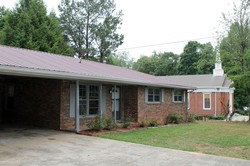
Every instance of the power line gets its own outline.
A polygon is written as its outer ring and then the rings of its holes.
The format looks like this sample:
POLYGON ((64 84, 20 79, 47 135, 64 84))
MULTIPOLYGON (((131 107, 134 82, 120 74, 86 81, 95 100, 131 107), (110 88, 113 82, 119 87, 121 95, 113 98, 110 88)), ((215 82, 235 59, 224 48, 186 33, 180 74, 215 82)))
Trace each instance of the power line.
POLYGON ((210 37, 206 37, 193 39, 187 40, 177 41, 164 43, 156 44, 149 45, 139 46, 124 48, 118 49, 118 51, 123 50, 128 50, 142 48, 151 47, 163 45, 173 44, 186 42, 190 41, 194 41, 213 38, 216 36, 212 36, 210 37))

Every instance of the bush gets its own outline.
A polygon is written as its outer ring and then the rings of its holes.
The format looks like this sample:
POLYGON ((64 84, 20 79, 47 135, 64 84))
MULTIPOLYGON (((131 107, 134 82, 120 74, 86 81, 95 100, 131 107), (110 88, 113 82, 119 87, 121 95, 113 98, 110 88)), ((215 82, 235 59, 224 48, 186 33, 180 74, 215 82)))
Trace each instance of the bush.
POLYGON ((140 121, 142 122, 139 122, 139 127, 144 127, 142 128, 146 127, 146 123, 144 121, 140 121))
POLYGON ((116 128, 117 128, 117 126, 113 119, 111 118, 113 117, 108 117, 110 118, 103 118, 104 124, 104 129, 108 130, 112 130, 116 128))
POLYGON ((124 121, 123 126, 123 128, 127 128, 132 124, 128 121, 124 121))
POLYGON ((195 115, 194 118, 196 120, 203 120, 203 116, 195 115))
POLYGON ((89 129, 99 131, 103 129, 104 128, 103 125, 101 118, 98 114, 94 119, 90 120, 87 124, 87 126, 89 129))
POLYGON ((148 126, 153 127, 159 126, 158 125, 158 124, 156 120, 153 120, 149 121, 149 122, 148 126))
POLYGON ((248 116, 249 115, 249 111, 239 110, 241 109, 237 109, 232 113, 237 113, 241 115, 248 116))
POLYGON ((223 116, 211 116, 207 118, 209 118, 209 120, 224 120, 226 118, 223 116))
POLYGON ((167 120, 168 122, 166 123, 173 123, 178 124, 182 122, 183 122, 183 116, 178 114, 172 114, 171 116, 170 114, 167 120))
POLYGON ((190 123, 195 122, 195 116, 191 114, 188 114, 187 118, 187 122, 192 122, 190 123))

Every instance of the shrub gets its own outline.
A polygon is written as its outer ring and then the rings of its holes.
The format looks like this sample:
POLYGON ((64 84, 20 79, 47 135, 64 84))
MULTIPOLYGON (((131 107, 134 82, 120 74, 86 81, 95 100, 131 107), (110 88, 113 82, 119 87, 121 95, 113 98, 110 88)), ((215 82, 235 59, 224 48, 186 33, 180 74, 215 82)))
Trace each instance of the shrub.
POLYGON ((127 128, 132 124, 128 121, 124 121, 123 126, 123 128, 127 128))
POLYGON ((209 118, 209 120, 224 120, 226 118, 223 116, 211 116, 207 118, 209 118))
POLYGON ((146 123, 144 121, 140 121, 142 122, 139 122, 139 127, 146 127, 146 123))
POLYGON ((192 122, 190 123, 195 122, 195 116, 191 114, 188 114, 187 118, 187 122, 192 122))
POLYGON ((232 113, 237 113, 241 115, 248 116, 249 115, 249 111, 239 110, 241 109, 237 109, 232 113))
POLYGON ((159 126, 158 125, 158 124, 156 120, 151 120, 150 122, 149 120, 148 126, 153 127, 159 126))
POLYGON ((194 114, 194 119, 197 120, 203 120, 203 116, 195 115, 194 114))
POLYGON ((171 114, 173 115, 169 115, 168 120, 167 118, 168 123, 173 123, 178 124, 182 122, 183 122, 183 116, 178 114, 171 114))
POLYGON ((87 125, 89 129, 99 131, 103 129, 104 128, 103 125, 101 118, 98 114, 96 117, 88 122, 87 125))
POLYGON ((108 130, 112 130, 116 128, 117 128, 117 126, 113 119, 111 118, 113 117, 108 117, 110 118, 103 118, 104 124, 104 129, 108 130))

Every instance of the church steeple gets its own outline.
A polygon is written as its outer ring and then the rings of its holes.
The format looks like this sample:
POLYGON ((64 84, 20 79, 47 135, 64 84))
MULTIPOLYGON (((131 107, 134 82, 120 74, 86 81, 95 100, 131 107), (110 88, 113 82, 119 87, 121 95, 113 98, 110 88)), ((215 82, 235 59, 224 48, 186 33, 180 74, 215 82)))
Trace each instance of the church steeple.
POLYGON ((222 63, 220 57, 220 53, 218 49, 216 55, 215 69, 213 69, 213 76, 223 76, 224 74, 224 70, 222 68, 222 63))

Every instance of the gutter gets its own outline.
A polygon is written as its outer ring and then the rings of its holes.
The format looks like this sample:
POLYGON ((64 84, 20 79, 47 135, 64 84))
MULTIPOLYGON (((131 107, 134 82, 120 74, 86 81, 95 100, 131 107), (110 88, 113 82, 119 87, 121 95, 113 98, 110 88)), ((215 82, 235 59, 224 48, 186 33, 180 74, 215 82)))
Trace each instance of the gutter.
POLYGON ((104 77, 85 75, 76 73, 72 73, 61 71, 46 70, 42 69, 37 69, 24 67, 20 67, 6 66, 0 65, 0 74, 10 75, 17 76, 22 76, 33 77, 42 78, 61 79, 68 80, 89 81, 93 81, 111 83, 125 84, 136 85, 151 86, 155 86, 167 88, 191 89, 195 89, 194 87, 190 87, 181 85, 168 84, 160 83, 144 82, 140 82, 135 80, 121 79, 109 77, 104 77))

